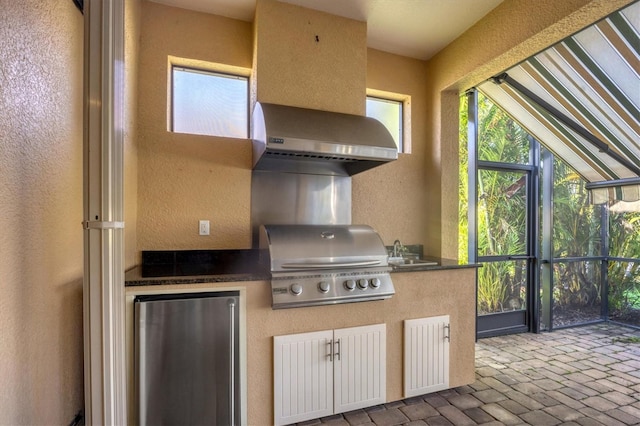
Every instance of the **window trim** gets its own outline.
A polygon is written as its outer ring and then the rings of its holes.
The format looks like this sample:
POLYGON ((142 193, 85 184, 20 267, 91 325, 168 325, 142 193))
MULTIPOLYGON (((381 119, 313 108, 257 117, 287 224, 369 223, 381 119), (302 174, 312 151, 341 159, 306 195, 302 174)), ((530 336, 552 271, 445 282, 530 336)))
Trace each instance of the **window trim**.
POLYGON ((252 72, 251 68, 242 67, 199 60, 175 57, 169 55, 167 63, 167 131, 171 133, 191 135, 196 135, 192 133, 175 132, 174 127, 174 116, 173 112, 174 88, 173 74, 174 69, 179 69, 211 75, 223 77, 228 77, 246 80, 247 86, 247 108, 246 113, 247 120, 246 137, 242 138, 237 138, 229 136, 213 135, 198 135, 203 136, 234 139, 250 139, 252 92, 252 81, 251 76, 252 72))
POLYGON ((409 154, 412 152, 411 133, 412 135, 411 126, 411 96, 409 95, 367 88, 366 93, 366 97, 401 103, 402 107, 402 131, 401 138, 402 136, 401 146, 398 150, 398 154, 409 154))

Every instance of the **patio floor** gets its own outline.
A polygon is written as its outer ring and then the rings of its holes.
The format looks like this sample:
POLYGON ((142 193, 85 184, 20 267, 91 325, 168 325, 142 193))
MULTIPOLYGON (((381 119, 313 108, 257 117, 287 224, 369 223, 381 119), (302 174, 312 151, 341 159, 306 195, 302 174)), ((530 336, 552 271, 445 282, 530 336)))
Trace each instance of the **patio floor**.
POLYGON ((640 331, 604 323, 540 334, 523 334, 481 339, 476 346, 476 381, 471 385, 311 421, 303 422, 298 425, 314 425, 328 423, 335 425, 525 425, 640 425, 640 331))

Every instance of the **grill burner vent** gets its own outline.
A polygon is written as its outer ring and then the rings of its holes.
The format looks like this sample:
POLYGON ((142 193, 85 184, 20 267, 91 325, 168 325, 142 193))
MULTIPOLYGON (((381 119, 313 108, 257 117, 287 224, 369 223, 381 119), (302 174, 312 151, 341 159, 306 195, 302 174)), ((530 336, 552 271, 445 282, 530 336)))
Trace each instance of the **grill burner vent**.
POLYGON ((301 159, 322 160, 344 162, 350 162, 367 161, 361 159, 342 156, 330 155, 315 154, 309 153, 303 153, 283 151, 275 151, 267 151, 264 155, 275 157, 288 157, 301 159))

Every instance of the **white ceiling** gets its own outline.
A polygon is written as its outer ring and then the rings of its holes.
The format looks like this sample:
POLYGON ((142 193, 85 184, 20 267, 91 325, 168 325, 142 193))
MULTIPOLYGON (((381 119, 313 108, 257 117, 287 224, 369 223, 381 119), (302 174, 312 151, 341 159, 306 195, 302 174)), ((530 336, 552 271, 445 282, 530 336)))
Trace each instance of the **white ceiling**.
MULTIPOLYGON (((361 21, 367 21, 368 36, 368 47, 405 56, 421 59, 429 59, 504 0, 279 0, 289 3, 361 21)), ((254 16, 255 0, 150 0, 162 4, 209 13, 251 22, 254 16)))

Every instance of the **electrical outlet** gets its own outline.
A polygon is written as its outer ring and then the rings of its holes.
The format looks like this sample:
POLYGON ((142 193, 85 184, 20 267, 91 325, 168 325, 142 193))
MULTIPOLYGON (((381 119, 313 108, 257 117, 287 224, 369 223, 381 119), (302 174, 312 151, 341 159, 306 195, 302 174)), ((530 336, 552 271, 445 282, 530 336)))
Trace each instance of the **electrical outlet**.
POLYGON ((210 222, 207 220, 200 220, 199 223, 199 235, 210 235, 210 222))

